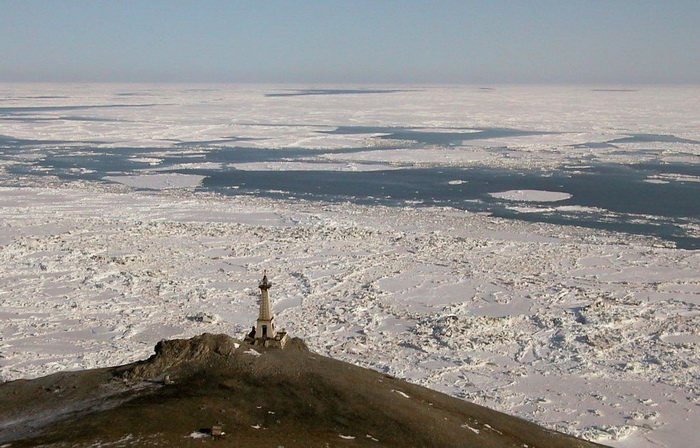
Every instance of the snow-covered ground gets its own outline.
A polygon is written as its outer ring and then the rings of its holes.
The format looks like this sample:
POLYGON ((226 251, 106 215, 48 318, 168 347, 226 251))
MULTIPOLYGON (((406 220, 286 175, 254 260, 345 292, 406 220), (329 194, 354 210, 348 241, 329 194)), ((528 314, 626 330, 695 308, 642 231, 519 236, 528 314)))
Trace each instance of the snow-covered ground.
MULTIPOLYGON (((385 372, 561 430, 618 447, 693 446, 699 444, 700 404, 700 252, 676 249, 656 238, 495 218, 450 208, 368 206, 192 192, 203 178, 162 172, 161 160, 178 154, 181 165, 211 168, 200 154, 243 143, 250 148, 317 148, 323 151, 307 160, 250 162, 246 170, 306 169, 363 170, 406 164, 557 167, 594 161, 625 163, 642 161, 700 163, 700 113, 694 101, 700 89, 643 87, 633 92, 599 92, 587 87, 420 88, 397 93, 268 97, 276 88, 255 86, 11 85, 0 85, 0 136, 19 149, 0 158, 0 380, 34 377, 58 371, 121 364, 149 356, 157 340, 218 331, 243 337, 257 316, 257 283, 266 268, 274 284, 271 294, 279 326, 305 339, 313 350, 385 372), (142 167, 137 171, 115 171, 107 183, 12 171, 54 152, 84 152, 86 144, 98 151, 123 148, 151 148, 147 155, 133 155, 142 167), (383 133, 325 134, 339 126, 412 127, 418 132, 448 132, 453 128, 506 128, 549 133, 465 141, 419 148, 414 142, 382 139, 383 133), (359 151, 331 153, 351 147, 359 151)), ((513 201, 557 202, 566 198, 562 192, 492 191, 494 195, 513 201)), ((668 175, 650 181, 679 182, 668 175)))

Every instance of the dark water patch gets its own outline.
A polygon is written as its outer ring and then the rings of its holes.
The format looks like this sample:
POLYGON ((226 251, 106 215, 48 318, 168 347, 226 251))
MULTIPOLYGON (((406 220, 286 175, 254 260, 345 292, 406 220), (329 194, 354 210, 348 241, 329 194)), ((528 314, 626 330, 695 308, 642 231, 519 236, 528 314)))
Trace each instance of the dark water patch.
POLYGON ((700 165, 692 164, 653 162, 647 162, 629 165, 626 166, 630 169, 639 171, 649 175, 661 175, 665 174, 670 175, 675 175, 695 176, 700 177, 700 165))
POLYGON ((266 97, 285 97, 304 96, 327 95, 344 95, 367 94, 382 94, 402 92, 410 92, 416 90, 394 89, 305 89, 303 90, 297 90, 290 92, 265 94, 266 97))
POLYGON ((351 200, 362 203, 374 203, 377 198, 385 198, 392 202, 434 198, 439 196, 440 185, 435 182, 434 174, 424 170, 394 170, 370 172, 285 171, 276 172, 260 171, 243 171, 233 170, 223 173, 197 171, 196 174, 209 175, 203 182, 203 187, 216 190, 223 187, 240 187, 246 190, 253 190, 261 193, 283 191, 302 197, 317 197, 324 200, 351 200))
POLYGON ((237 146, 235 147, 225 147, 220 150, 207 152, 206 157, 206 162, 225 163, 267 162, 272 161, 291 161, 299 158, 316 156, 322 154, 322 152, 301 148, 283 148, 277 149, 261 148, 241 147, 237 146))
POLYGON ((519 213, 509 210, 497 209, 492 212, 492 216, 508 219, 515 219, 528 222, 539 223, 545 223, 565 226, 569 225, 615 232, 623 232, 629 234, 643 236, 653 236, 674 243, 677 248, 687 250, 700 250, 700 238, 688 235, 682 227, 672 222, 650 223, 635 222, 632 218, 618 218, 605 220, 596 215, 585 216, 585 214, 534 213, 519 213))
POLYGON ((116 119, 112 119, 93 117, 68 116, 54 117, 36 117, 16 116, 12 116, 0 117, 0 121, 14 121, 30 123, 37 122, 66 121, 98 122, 128 122, 131 120, 116 119))
POLYGON ((670 217, 700 217, 700 186, 644 183, 645 176, 636 176, 628 170, 611 167, 600 167, 594 172, 589 172, 574 176, 566 173, 556 173, 543 176, 538 172, 497 170, 482 168, 448 168, 404 169, 364 172, 284 171, 238 171, 198 173, 208 175, 204 187, 230 186, 242 181, 247 187, 262 191, 267 190, 280 190, 303 194, 321 194, 329 196, 356 197, 387 197, 399 201, 423 201, 437 205, 460 206, 464 201, 479 200, 491 204, 511 205, 515 202, 489 197, 488 193, 511 190, 539 190, 564 192, 573 195, 572 199, 557 202, 556 205, 575 205, 600 208, 623 214, 643 214, 670 217), (452 180, 459 180, 464 183, 454 185, 448 184, 452 180))
MULTIPOLYGON (((75 169, 95 170, 97 178, 116 171, 124 171, 127 175, 133 172, 154 168, 149 162, 140 162, 139 158, 154 157, 160 159, 159 170, 166 170, 172 166, 194 163, 217 163, 225 165, 233 163, 293 161, 304 158, 314 163, 321 163, 312 159, 322 153, 316 150, 299 148, 285 149, 265 149, 245 147, 222 147, 215 150, 187 151, 187 145, 182 145, 181 149, 113 147, 73 146, 66 148, 42 148, 42 153, 46 156, 41 160, 33 160, 29 163, 47 173, 60 177, 68 174, 71 179, 75 178, 75 169)), ((7 136, 4 141, 0 136, 0 157, 5 156, 15 157, 20 149, 34 153, 36 147, 49 145, 86 144, 82 142, 17 140, 7 136)), ((354 150, 360 152, 360 148, 354 150)))
POLYGON ((540 179, 532 179, 527 182, 537 189, 554 190, 558 187, 573 195, 572 203, 577 205, 603 208, 617 213, 651 215, 675 218, 700 218, 700 186, 675 184, 654 184, 643 181, 653 172, 632 169, 623 165, 602 165, 578 175, 563 177, 559 174, 540 179))
POLYGON ((4 114, 8 115, 44 112, 65 111, 85 110, 92 109, 124 108, 141 107, 149 107, 167 105, 165 104, 126 104, 122 105, 114 104, 109 105, 90 105, 68 106, 32 106, 10 107, 0 107, 0 114, 4 114))
POLYGON ((465 141, 484 139, 492 139, 536 135, 542 135, 553 134, 549 132, 530 131, 502 128, 458 128, 453 132, 441 132, 418 130, 418 128, 386 127, 360 126, 342 126, 330 131, 316 131, 325 134, 351 135, 364 134, 387 134, 377 137, 381 139, 400 140, 408 140, 426 144, 449 145, 458 145, 465 141))
POLYGON ((118 172, 124 174, 132 174, 137 171, 150 167, 149 163, 134 161, 121 155, 109 154, 80 154, 62 155, 50 154, 34 165, 26 168, 30 170, 38 168, 50 175, 54 175, 61 179, 71 180, 76 179, 98 181, 110 173, 118 172))
POLYGON ((332 202, 345 201, 362 204, 445 206, 477 212, 489 212, 497 216, 513 219, 597 228, 642 235, 653 235, 676 243, 680 248, 700 248, 700 239, 688 236, 676 221, 700 218, 700 186, 680 184, 650 184, 642 181, 647 176, 633 170, 610 167, 597 167, 593 172, 575 175, 568 173, 549 173, 546 177, 539 172, 523 171, 517 172, 482 168, 410 169, 364 172, 285 171, 279 172, 257 171, 239 171, 215 172, 204 170, 180 172, 207 176, 200 188, 227 194, 249 194, 280 198, 293 197, 332 202), (570 199, 553 203, 539 203, 543 212, 531 212, 539 204, 531 201, 512 201, 490 197, 490 193, 510 190, 538 190, 564 192, 573 195, 570 199), (547 211, 553 207, 565 205, 607 210, 601 214, 597 212, 565 213, 547 211), (519 206, 527 206, 531 211, 525 213, 512 209, 519 206), (461 180, 461 184, 450 184, 450 180, 461 180))
POLYGON ((146 157, 155 152, 159 156, 162 152, 163 148, 96 148, 93 142, 35 141, 29 140, 4 146, 0 137, 0 159, 12 160, 13 164, 5 167, 6 172, 21 175, 29 174, 54 176, 64 180, 81 180, 100 181, 106 174, 119 170, 128 174, 153 167, 149 163, 136 160, 132 158, 146 157), (29 155, 29 159, 23 159, 22 155, 29 155), (83 146, 66 146, 78 144, 83 146), (38 154, 41 158, 37 159, 38 154))
POLYGON ((681 138, 672 135, 650 134, 633 134, 630 136, 608 141, 607 143, 613 144, 618 143, 677 143, 700 144, 700 141, 681 138))
POLYGON ((6 116, 4 117, 0 117, 0 122, 3 121, 7 122, 12 121, 27 123, 34 123, 54 121, 58 119, 54 117, 34 117, 12 116, 6 116))
MULTIPOLYGON (((94 147, 105 142, 49 141, 17 139, 7 136, 0 136, 0 157, 6 156, 14 158, 22 152, 35 154, 39 148, 46 157, 42 160, 32 160, 30 163, 50 174, 60 176, 70 169, 82 168, 104 173, 120 170, 132 171, 152 168, 151 164, 134 160, 143 157, 155 157, 161 160, 158 167, 162 169, 181 164, 210 162, 224 164, 254 162, 294 161, 298 159, 313 159, 324 152, 302 148, 280 149, 267 149, 244 147, 217 147, 213 150, 188 151, 188 147, 197 148, 197 144, 185 144, 170 148, 94 147), (70 146, 51 149, 52 146, 70 146)), ((342 152, 362 151, 363 148, 344 149, 342 152)), ((310 160, 317 164, 317 160, 310 160)))

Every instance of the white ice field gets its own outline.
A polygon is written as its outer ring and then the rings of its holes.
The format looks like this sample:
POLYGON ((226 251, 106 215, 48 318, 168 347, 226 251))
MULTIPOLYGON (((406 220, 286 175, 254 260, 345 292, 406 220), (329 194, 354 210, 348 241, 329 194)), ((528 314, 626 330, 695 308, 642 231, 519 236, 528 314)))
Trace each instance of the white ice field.
MULTIPOLYGON (((146 358, 159 340, 213 332, 243 337, 256 317, 257 282, 266 268, 275 286, 270 290, 278 323, 320 353, 378 370, 560 430, 616 447, 690 447, 700 445, 700 251, 678 249, 656 237, 504 219, 449 207, 386 206, 194 192, 205 176, 195 170, 266 170, 375 171, 409 166, 556 169, 593 163, 628 164, 646 162, 700 165, 700 87, 642 87, 627 89, 590 87, 403 87, 394 92, 266 96, 273 93, 297 91, 289 86, 89 85, 0 84, 0 245, 0 381, 36 377, 60 371, 109 366, 146 358), (331 134, 339 126, 402 127, 434 132, 495 127, 547 133, 419 146, 410 141, 382 140, 378 133, 331 134), (83 157, 117 148, 149 148, 147 155, 134 153, 139 170, 114 170, 98 180, 81 178, 93 169, 74 167, 75 179, 57 177, 34 164, 50 153, 83 157), (318 150, 318 154, 292 160, 256 160, 226 164, 209 162, 205 154, 228 146, 267 149, 301 148, 318 150), (674 136, 652 142, 625 140, 631 135, 674 136), (177 173, 163 162, 175 158, 189 174, 177 173), (614 152, 605 142, 616 141, 614 152)), ((570 194, 559 191, 505 190, 489 192, 496 198, 553 209, 570 194)), ((654 175, 647 182, 698 184, 698 176, 654 175)), ((691 235, 700 236, 697 213, 682 223, 691 235)), ((457 187, 464 179, 445 179, 457 187)))

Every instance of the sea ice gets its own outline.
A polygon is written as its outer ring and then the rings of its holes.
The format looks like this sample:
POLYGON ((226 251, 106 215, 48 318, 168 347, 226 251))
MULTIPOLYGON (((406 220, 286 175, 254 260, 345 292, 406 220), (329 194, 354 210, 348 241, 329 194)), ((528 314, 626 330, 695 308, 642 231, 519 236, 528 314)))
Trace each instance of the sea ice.
MULTIPOLYGON (((242 144, 249 151, 300 148, 318 151, 293 162, 273 159, 247 168, 285 170, 332 167, 341 170, 420 166, 472 166, 548 170, 562 168, 583 171, 596 164, 698 164, 700 145, 680 141, 634 142, 633 135, 662 135, 698 142, 697 87, 644 87, 621 98, 585 87, 499 87, 485 95, 467 86, 377 95, 346 95, 318 102, 318 97, 267 97, 268 86, 218 86, 195 95, 184 86, 128 86, 143 96, 118 97, 119 86, 2 85, 8 96, 0 124, 0 146, 7 148, 0 161, 0 381, 40 376, 64 370, 104 367, 147 358, 158 340, 209 332, 245 336, 257 314, 257 280, 265 268, 273 277, 272 297, 280 327, 304 339, 313 351, 385 372, 557 429, 615 446, 656 447, 700 443, 695 422, 700 376, 700 300, 700 258, 696 251, 676 249, 652 237, 503 219, 441 207, 391 207, 194 193, 203 177, 166 172, 159 160, 178 159, 172 170, 227 169, 226 148, 242 144), (133 148, 136 170, 113 173, 113 185, 71 177, 68 181, 27 169, 50 156, 80 157, 93 151, 118 151, 133 148), (420 147, 416 142, 387 140, 377 133, 348 135, 322 133, 353 124, 411 128, 438 133, 505 127, 549 133, 420 147), (68 119, 57 109, 15 111, 36 105, 20 97, 38 93, 63 97, 45 101, 47 107, 78 107, 87 120, 68 119), (33 119, 52 118, 50 127, 33 119), (222 156, 209 163, 202 154, 222 156)), ((502 191, 499 198, 516 202, 560 202, 570 197, 561 191, 502 191)), ((667 174, 646 179, 697 185, 696 175, 667 174)), ((550 205, 557 212, 602 212, 591 207, 550 205)), ((698 233, 697 219, 689 217, 682 228, 698 233)), ((459 177, 446 177, 457 190, 459 177)))

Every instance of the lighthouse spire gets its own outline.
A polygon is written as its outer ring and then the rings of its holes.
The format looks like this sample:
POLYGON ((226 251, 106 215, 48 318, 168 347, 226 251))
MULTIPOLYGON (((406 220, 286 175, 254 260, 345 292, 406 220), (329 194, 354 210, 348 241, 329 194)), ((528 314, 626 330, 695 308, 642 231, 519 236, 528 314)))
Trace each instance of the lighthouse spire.
POLYGON ((267 277, 266 271, 265 269, 263 277, 259 285, 261 292, 260 308, 259 312, 259 316, 258 320, 272 321, 272 316, 270 303, 268 290, 271 288, 272 284, 267 277))

